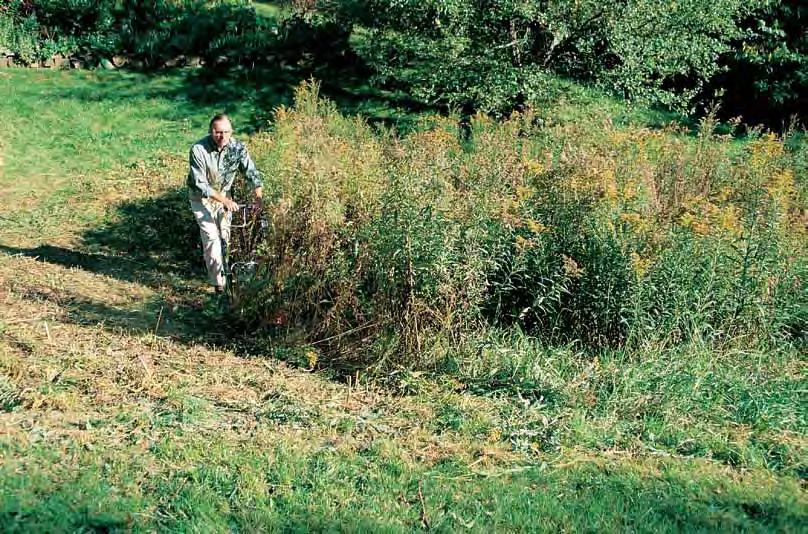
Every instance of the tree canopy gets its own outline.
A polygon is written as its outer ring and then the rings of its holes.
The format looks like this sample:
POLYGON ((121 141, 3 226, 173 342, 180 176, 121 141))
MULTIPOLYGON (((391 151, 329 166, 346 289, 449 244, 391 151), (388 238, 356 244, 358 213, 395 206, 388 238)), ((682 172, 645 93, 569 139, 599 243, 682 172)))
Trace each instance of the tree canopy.
POLYGON ((483 2, 476 0, 349 0, 319 3, 318 7, 354 24, 358 35, 354 41, 356 50, 374 70, 378 81, 399 85, 426 101, 450 105, 470 105, 485 110, 508 109, 542 91, 542 80, 549 74, 559 74, 599 85, 628 98, 687 110, 710 78, 719 71, 719 59, 742 34, 740 23, 758 4, 744 0, 618 0, 610 3, 593 0, 498 0, 483 2))
POLYGON ((643 104, 650 104, 688 113, 703 111, 719 102, 725 117, 737 116, 778 127, 807 107, 808 87, 808 6, 801 0, 488 0, 288 0, 273 20, 256 15, 253 4, 245 0, 69 0, 7 0, 0 4, 0 50, 13 53, 24 63, 35 63, 57 53, 99 58, 125 56, 148 69, 177 64, 174 58, 199 58, 208 66, 237 65, 249 69, 295 65, 301 77, 340 72, 354 61, 375 88, 394 89, 416 102, 439 107, 504 114, 547 96, 552 80, 560 75, 643 104))

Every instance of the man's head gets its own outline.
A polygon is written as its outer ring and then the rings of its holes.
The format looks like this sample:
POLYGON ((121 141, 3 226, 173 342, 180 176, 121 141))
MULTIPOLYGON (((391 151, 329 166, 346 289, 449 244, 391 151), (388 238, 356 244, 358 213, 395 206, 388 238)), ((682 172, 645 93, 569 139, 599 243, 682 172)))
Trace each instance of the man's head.
POLYGON ((212 139, 218 148, 220 149, 226 146, 229 142, 232 135, 232 126, 229 117, 224 114, 216 114, 211 120, 209 126, 209 132, 212 139))

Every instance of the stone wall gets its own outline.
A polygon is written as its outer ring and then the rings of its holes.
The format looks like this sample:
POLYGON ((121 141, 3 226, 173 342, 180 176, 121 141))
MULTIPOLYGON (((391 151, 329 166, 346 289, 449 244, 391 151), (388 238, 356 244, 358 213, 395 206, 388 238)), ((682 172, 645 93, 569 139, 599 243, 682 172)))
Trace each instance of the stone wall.
POLYGON ((58 54, 48 59, 28 64, 19 60, 15 54, 11 53, 0 53, 0 68, 15 67, 44 68, 55 68, 59 69, 78 68, 86 68, 88 65, 86 60, 76 57, 66 57, 58 54))
MULTIPOLYGON (((58 54, 49 59, 28 64, 18 59, 15 54, 8 52, 0 52, 0 68, 17 67, 39 68, 74 69, 96 68, 115 69, 128 65, 137 69, 145 67, 142 61, 130 60, 123 56, 116 56, 110 59, 103 59, 75 56, 68 57, 58 54)), ((190 57, 180 56, 165 62, 161 67, 169 68, 193 66, 200 66, 204 62, 198 57, 190 57)))

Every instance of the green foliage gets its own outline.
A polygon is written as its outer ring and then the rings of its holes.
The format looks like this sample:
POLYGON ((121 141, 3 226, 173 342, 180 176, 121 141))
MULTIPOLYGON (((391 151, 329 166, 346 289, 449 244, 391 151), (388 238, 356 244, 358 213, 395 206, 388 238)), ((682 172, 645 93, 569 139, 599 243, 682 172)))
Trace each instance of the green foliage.
POLYGON ((98 59, 121 55, 130 57, 148 67, 161 67, 173 60, 195 56, 213 64, 223 61, 253 63, 266 51, 265 19, 258 19, 252 6, 248 0, 208 2, 203 0, 95 1, 84 0, 23 2, 14 0, 0 15, 0 44, 19 55, 26 62, 47 58, 57 51, 66 55, 79 53, 98 59))
POLYGON ((34 4, 33 12, 40 24, 47 32, 78 37, 89 34, 110 31, 114 22, 114 2, 86 0, 37 0, 34 4))
POLYGON ((728 117, 742 116, 745 121, 764 124, 781 129, 795 116, 805 120, 805 110, 808 106, 808 33, 804 30, 808 22, 808 4, 799 0, 769 0, 758 10, 744 20, 743 25, 744 32, 733 44, 732 50, 722 59, 726 72, 719 74, 710 85, 721 92, 722 114, 728 117))
POLYGON ((0 46, 8 52, 13 52, 19 56, 22 61, 33 61, 36 56, 37 45, 38 45, 35 34, 35 26, 32 28, 30 17, 19 22, 10 17, 2 17, 0 20, 0 46))
POLYGON ((278 110, 272 134, 255 140, 257 154, 269 177, 271 232, 258 252, 262 257, 257 282, 240 297, 240 315, 250 325, 294 325, 333 358, 429 364, 430 351, 450 351, 464 335, 490 325, 517 326, 546 343, 580 343, 592 347, 703 340, 713 344, 749 338, 762 343, 794 335, 805 305, 800 274, 805 262, 805 234, 798 217, 804 186, 795 181, 796 162, 779 138, 765 134, 735 148, 728 137, 713 135, 714 123, 705 119, 695 140, 678 132, 616 127, 600 117, 553 125, 553 117, 526 112, 499 124, 480 114, 472 119, 464 143, 455 121, 436 118, 405 138, 375 134, 363 122, 341 116, 332 105, 319 99, 316 86, 300 86, 295 108, 278 110))
POLYGON ((22 401, 20 393, 12 382, 4 375, 0 373, 0 412, 10 412, 16 408, 22 401))
POLYGON ((727 43, 738 35, 737 20, 752 7, 748 2, 728 0, 706 3, 699 0, 672 2, 661 0, 637 0, 607 3, 596 1, 570 2, 563 0, 536 2, 513 1, 482 3, 467 0, 418 2, 378 0, 325 3, 321 9, 331 9, 362 28, 354 42, 358 53, 376 70, 379 81, 401 86, 426 102, 491 111, 513 109, 543 93, 543 79, 551 72, 594 82, 631 99, 686 109, 705 81, 716 72, 718 55, 727 49, 727 43))
POLYGON ((571 2, 565 0, 478 2, 470 0, 434 1, 368 0, 284 2, 284 9, 260 4, 264 16, 256 13, 254 4, 246 0, 208 2, 201 0, 98 1, 12 0, 0 11, 0 46, 16 53, 22 62, 33 63, 57 53, 86 55, 95 61, 128 55, 141 65, 155 69, 201 58, 208 66, 237 65, 247 68, 293 66, 327 79, 322 68, 341 71, 347 68, 371 79, 376 88, 394 89, 423 105, 460 109, 466 116, 477 110, 504 114, 547 99, 555 75, 580 80, 634 101, 690 112, 707 110, 720 95, 726 117, 741 114, 750 120, 779 127, 805 107, 805 7, 792 0, 730 0, 704 1, 627 0, 605 4, 594 0, 571 2))
POLYGON ((328 65, 335 69, 348 64, 350 58, 345 57, 349 50, 349 38, 351 34, 352 26, 349 21, 329 13, 299 9, 294 9, 280 17, 276 35, 271 40, 276 41, 274 45, 274 52, 288 62, 298 62, 307 66, 322 65, 328 65))
POLYGON ((625 7, 603 19, 606 29, 603 39, 609 43, 605 55, 617 58, 615 68, 600 68, 599 82, 630 98, 639 97, 647 103, 658 103, 670 107, 680 107, 693 101, 707 80, 718 70, 718 56, 728 49, 728 43, 739 35, 738 20, 754 6, 754 2, 688 0, 676 2, 664 0, 642 0, 627 3, 625 7))
POLYGON ((22 0, 13 0, 0 7, 0 51, 14 53, 17 61, 26 64, 32 64, 51 57, 56 53, 71 53, 75 48, 75 42, 71 37, 50 32, 43 33, 36 15, 30 3, 22 0))
POLYGON ((134 1, 124 1, 118 13, 122 45, 122 52, 142 61, 148 66, 159 67, 178 57, 198 56, 210 63, 242 56, 245 62, 255 61, 249 49, 261 24, 249 2, 207 2, 200 0, 184 0, 180 2, 153 0, 148 2, 134 1))

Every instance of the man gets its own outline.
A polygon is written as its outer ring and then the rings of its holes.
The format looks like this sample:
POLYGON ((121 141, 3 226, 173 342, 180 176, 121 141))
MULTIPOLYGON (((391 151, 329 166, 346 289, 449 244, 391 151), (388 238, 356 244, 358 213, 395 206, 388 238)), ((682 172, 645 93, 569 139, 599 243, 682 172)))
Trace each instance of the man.
POLYGON ((187 181, 190 192, 190 205, 200 229, 204 256, 209 280, 217 293, 223 292, 224 284, 222 245, 229 243, 232 213, 238 209, 238 205, 231 197, 231 191, 237 173, 243 173, 254 187, 254 195, 260 205, 263 193, 261 176, 251 158, 245 145, 232 137, 232 125, 227 115, 217 114, 210 121, 208 135, 194 144, 190 151, 190 170, 187 181))

